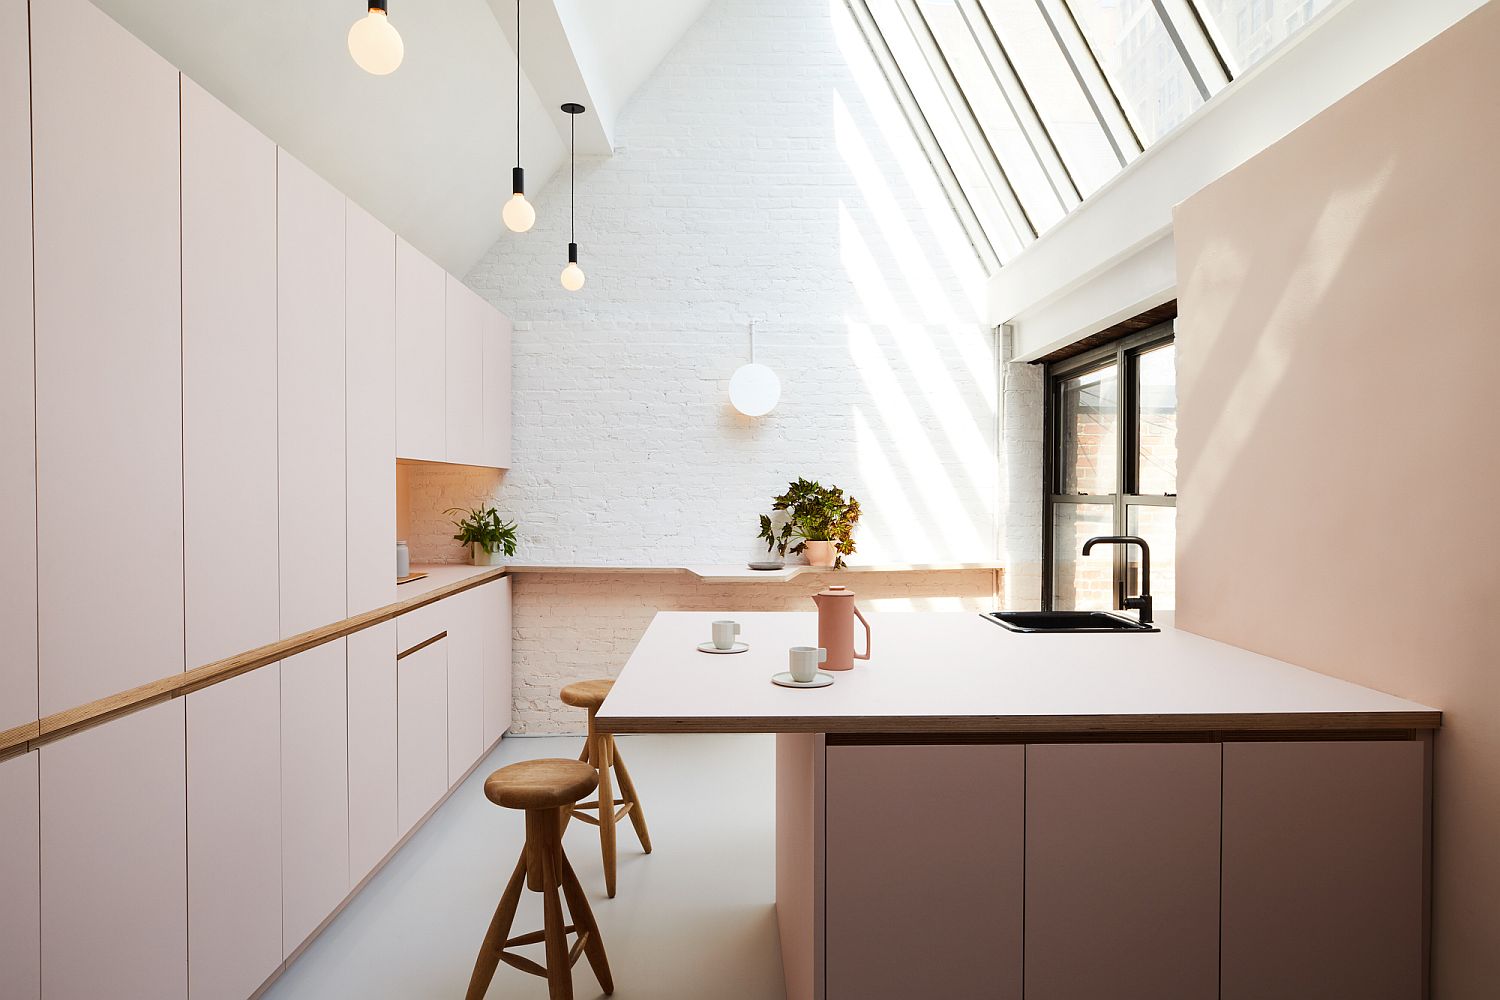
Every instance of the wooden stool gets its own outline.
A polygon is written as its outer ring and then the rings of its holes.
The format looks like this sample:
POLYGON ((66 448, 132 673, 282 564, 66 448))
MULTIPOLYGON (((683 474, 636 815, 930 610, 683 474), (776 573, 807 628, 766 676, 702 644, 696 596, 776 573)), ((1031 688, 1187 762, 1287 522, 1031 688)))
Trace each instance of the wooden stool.
POLYGON ((501 807, 525 810, 526 841, 520 859, 500 900, 479 953, 467 993, 468 1000, 483 1000, 500 960, 514 968, 548 979, 550 1000, 572 1000, 572 970, 580 954, 585 954, 605 994, 613 994, 613 984, 602 940, 583 891, 561 845, 565 809, 598 787, 594 769, 580 761, 547 759, 516 763, 493 772, 484 783, 485 796, 501 807), (544 929, 508 938, 524 884, 533 891, 541 892, 544 899, 544 929), (505 949, 544 942, 546 966, 505 949), (559 891, 565 896, 572 923, 565 925, 559 891), (576 932, 577 938, 570 950, 567 944, 567 934, 576 932))
POLYGON ((651 854, 652 847, 641 804, 630 776, 616 749, 613 735, 597 732, 595 715, 612 688, 613 680, 597 679, 571 683, 561 690, 561 699, 566 705, 588 709, 588 737, 580 760, 590 764, 597 770, 599 795, 595 801, 575 805, 571 813, 575 818, 599 827, 607 894, 612 899, 616 894, 616 822, 628 814, 644 851, 651 854), (617 778, 622 798, 613 798, 611 768, 617 778), (596 810, 597 816, 578 812, 587 809, 596 810))

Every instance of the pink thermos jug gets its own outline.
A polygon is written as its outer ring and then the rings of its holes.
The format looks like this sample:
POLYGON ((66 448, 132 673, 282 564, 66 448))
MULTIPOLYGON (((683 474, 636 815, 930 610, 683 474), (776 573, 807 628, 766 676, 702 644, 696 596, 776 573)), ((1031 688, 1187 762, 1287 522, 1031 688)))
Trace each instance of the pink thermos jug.
POLYGON ((843 586, 832 586, 812 597, 818 609, 818 645, 827 651, 827 661, 821 666, 826 670, 851 670, 855 659, 869 660, 871 653, 871 633, 869 625, 855 604, 853 592, 843 586), (861 654, 854 653, 854 621, 857 617, 865 630, 865 651, 861 654))

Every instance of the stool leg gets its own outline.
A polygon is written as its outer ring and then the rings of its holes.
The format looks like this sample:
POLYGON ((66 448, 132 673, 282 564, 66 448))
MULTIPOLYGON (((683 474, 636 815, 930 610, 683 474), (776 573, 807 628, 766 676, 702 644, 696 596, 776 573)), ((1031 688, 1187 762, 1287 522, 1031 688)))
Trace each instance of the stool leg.
POLYGON ((627 769, 614 744, 614 738, 610 736, 611 754, 623 798, 632 805, 628 814, 645 853, 650 854, 652 850, 650 837, 640 801, 627 769))
MULTIPOLYGON (((591 739, 591 756, 599 774, 598 789, 599 815, 603 864, 607 894, 610 899, 616 896, 616 838, 614 797, 611 779, 612 760, 609 737, 596 734, 591 739)), ((593 726, 591 713, 590 722, 591 731, 593 726)))
POLYGON ((542 850, 542 863, 544 918, 544 934, 549 1000, 573 1000, 571 964, 559 891, 560 875, 560 823, 553 819, 553 836, 542 850))
POLYGON ((477 958, 465 1000, 483 1000, 492 980, 516 913, 527 869, 526 851, 524 847, 521 856, 500 900, 477 958))
POLYGON ((613 981, 599 929, 578 879, 564 853, 559 851, 563 890, 567 900, 569 913, 574 925, 580 932, 587 931, 590 936, 585 946, 585 954, 598 980, 606 995, 613 995, 613 981))

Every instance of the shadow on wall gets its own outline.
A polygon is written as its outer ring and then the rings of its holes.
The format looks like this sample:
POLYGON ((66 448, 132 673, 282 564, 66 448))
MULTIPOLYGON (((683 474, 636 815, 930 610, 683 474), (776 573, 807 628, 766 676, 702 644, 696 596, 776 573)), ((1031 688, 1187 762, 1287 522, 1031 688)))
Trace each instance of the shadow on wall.
POLYGON ((1500 563, 1483 549, 1485 498, 1500 491, 1500 466, 1491 432, 1500 349, 1495 332, 1489 263, 1500 214, 1490 167, 1500 153, 1493 103, 1500 73, 1490 55, 1500 47, 1500 7, 1490 4, 1258 157, 1178 208, 1180 433, 1179 622, 1184 628, 1442 708, 1446 719, 1437 745, 1434 914, 1434 993, 1448 998, 1489 997, 1499 979, 1500 897, 1500 753, 1500 674, 1489 626, 1500 603, 1500 563))
POLYGON ((994 333, 980 322, 985 275, 843 0, 717 0, 620 115, 616 156, 579 166, 577 232, 589 284, 578 294, 565 293, 557 279, 568 226, 566 180, 539 193, 537 227, 496 244, 468 280, 515 319, 514 426, 517 468, 508 474, 503 506, 521 518, 531 562, 664 564, 741 562, 756 553, 756 519, 789 481, 800 475, 839 485, 862 501, 858 560, 968 560, 994 557, 997 531, 997 393, 994 333), (745 323, 756 319, 756 357, 782 378, 782 403, 766 418, 743 418, 728 407, 727 378, 748 359, 745 323))

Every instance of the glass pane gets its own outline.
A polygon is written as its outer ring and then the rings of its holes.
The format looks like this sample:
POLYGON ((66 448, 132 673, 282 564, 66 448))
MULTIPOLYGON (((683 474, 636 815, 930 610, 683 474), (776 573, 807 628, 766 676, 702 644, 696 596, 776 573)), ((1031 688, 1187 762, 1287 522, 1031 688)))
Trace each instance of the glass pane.
POLYGON ((1083 32, 1124 107, 1142 142, 1149 146, 1204 102, 1151 0, 1068 0, 1083 32))
POLYGON ((1039 10, 1034 0, 982 0, 982 7, 1069 170, 1083 197, 1089 196, 1122 168, 1099 121, 1039 10))
POLYGON ((1223 55, 1236 76, 1252 66, 1331 4, 1334 0, 1196 0, 1197 5, 1223 55))
POLYGON ((1065 495, 1111 496, 1117 491, 1119 390, 1117 365, 1111 365, 1063 381, 1059 400, 1060 492, 1065 495))
POLYGON ((1115 545, 1097 546, 1088 558, 1081 555, 1082 546, 1089 537, 1113 534, 1113 504, 1053 504, 1053 610, 1109 610, 1114 608, 1113 564, 1115 545))
MULTIPOLYGON (((1154 608, 1158 610, 1170 610, 1175 608, 1175 562, 1176 508, 1163 506, 1131 506, 1128 513, 1128 532, 1146 539, 1151 551, 1151 587, 1154 608)), ((1133 595, 1140 593, 1139 548, 1129 545, 1129 593, 1133 595)))
POLYGON ((943 152, 997 255, 1004 262, 1015 256, 1031 237, 1027 233, 1025 242, 1010 223, 987 174, 972 148, 898 5, 898 0, 868 0, 868 8, 904 79, 943 152))
POLYGON ((969 105, 972 109, 1033 225, 1040 232, 1060 220, 1064 213, 1063 205, 1054 191, 961 11, 954 0, 918 0, 919 6, 969 105))
POLYGON ((1139 355, 1137 369, 1137 402, 1138 412, 1137 433, 1138 465, 1136 491, 1143 495, 1176 494, 1177 446, 1177 408, 1175 344, 1168 344, 1139 355))

